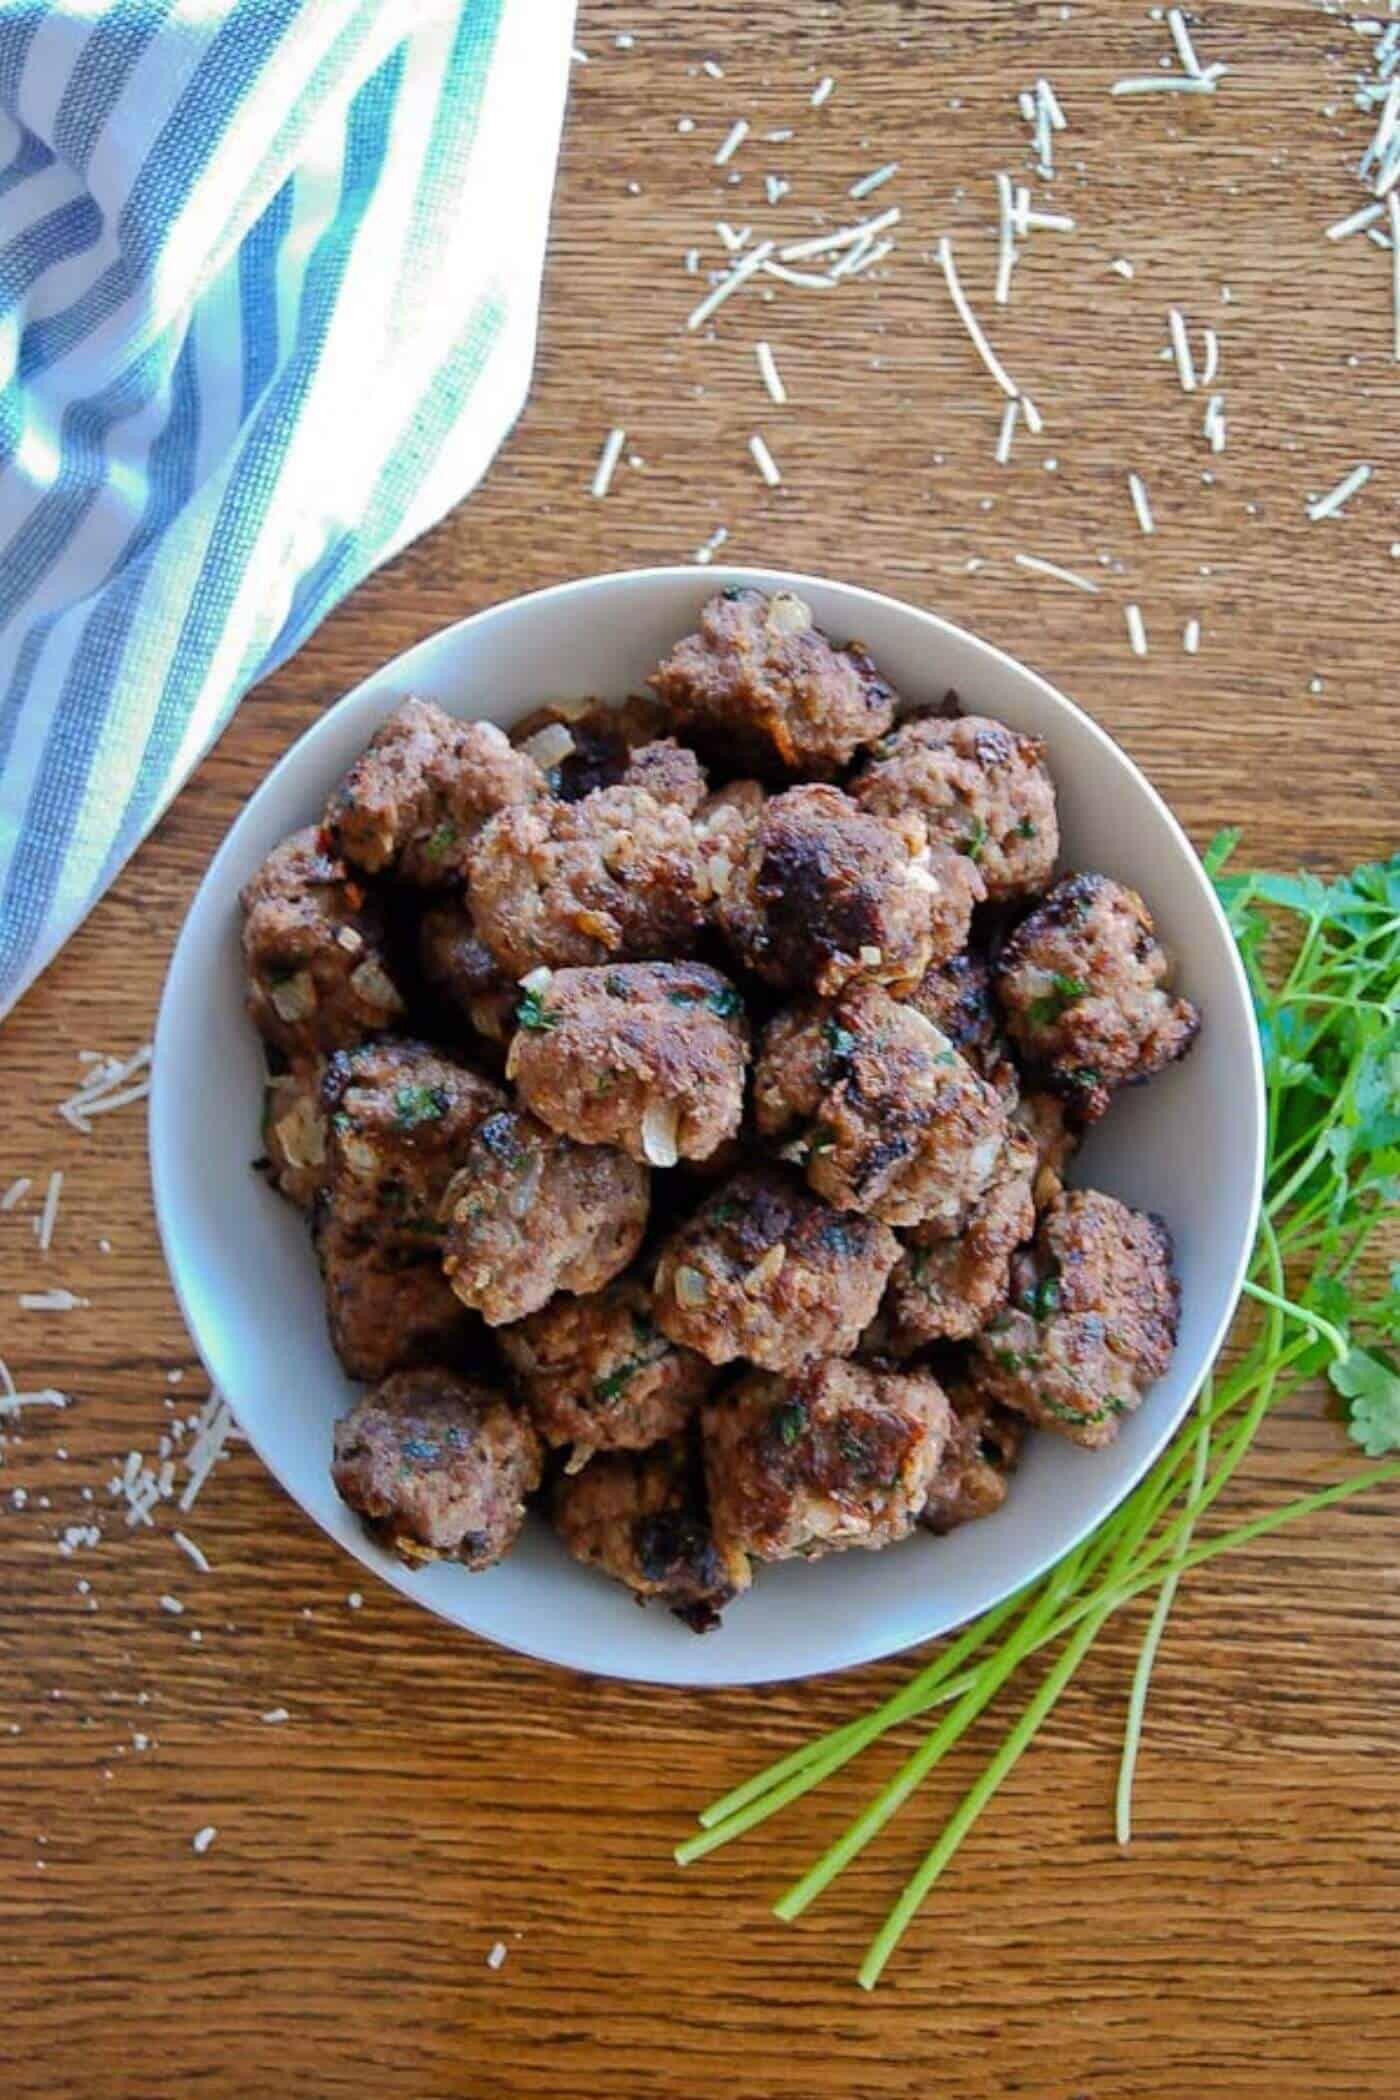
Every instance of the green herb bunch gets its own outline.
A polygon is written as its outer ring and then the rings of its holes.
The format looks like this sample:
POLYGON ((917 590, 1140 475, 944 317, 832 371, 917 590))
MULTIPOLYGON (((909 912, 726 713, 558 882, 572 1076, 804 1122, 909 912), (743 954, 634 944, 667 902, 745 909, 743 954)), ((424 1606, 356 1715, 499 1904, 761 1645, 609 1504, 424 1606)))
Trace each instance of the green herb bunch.
POLYGON ((1048 1717, 1111 1614, 1156 1592, 1130 1690, 1116 1801, 1117 1837, 1129 1841, 1134 1771, 1152 1668, 1181 1577, 1189 1570, 1290 1521, 1400 1475, 1394 1457, 1203 1539, 1197 1530, 1243 1461, 1266 1415, 1324 1372, 1340 1397, 1350 1434, 1372 1460, 1400 1450, 1400 1266, 1379 1284, 1374 1236, 1400 1186, 1400 859, 1360 866, 1337 881, 1228 871, 1239 833, 1221 833, 1205 856, 1241 953, 1254 998, 1267 1084, 1268 1114, 1264 1206, 1245 1290, 1248 1300, 1227 1350, 1206 1378, 1184 1426, 1126 1500, 1056 1566, 965 1628, 901 1689, 877 1708, 798 1749, 702 1811, 699 1832, 676 1849, 684 1866, 789 1806, 891 1730, 941 1707, 944 1715, 848 1828, 776 1902, 778 1916, 795 1920, 874 1838, 1013 1675, 1035 1655, 1046 1664, 1032 1694, 906 1886, 867 1951, 858 1980, 872 1989, 909 1924, 976 1820, 1048 1717))

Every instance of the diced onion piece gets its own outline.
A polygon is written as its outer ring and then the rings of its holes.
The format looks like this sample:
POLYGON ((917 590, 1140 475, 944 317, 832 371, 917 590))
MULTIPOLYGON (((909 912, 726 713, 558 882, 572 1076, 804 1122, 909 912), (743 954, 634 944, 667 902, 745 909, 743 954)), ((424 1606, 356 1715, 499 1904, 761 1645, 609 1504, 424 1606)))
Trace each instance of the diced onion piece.
POLYGON ((544 772, 550 770, 572 755, 576 748, 575 740, 563 722, 554 722, 547 725, 526 739, 520 747, 544 772))
POLYGON ((749 1271, 744 1280, 744 1289, 751 1294, 757 1294, 778 1278, 785 1264, 787 1252, 785 1244, 780 1241, 773 1244, 749 1271))
POLYGON ((325 1161, 325 1123, 313 1096, 304 1094, 296 1102, 291 1110, 274 1125, 276 1137, 287 1164, 294 1169, 318 1167, 325 1161))
POLYGON ((396 1011, 400 1004, 399 995, 396 988, 380 964, 371 958, 358 965, 349 980, 351 988, 359 998, 371 1005, 387 1011, 396 1011))
POLYGON ((542 1152, 537 1148, 532 1148, 517 1178, 511 1187, 507 1199, 507 1208, 513 1219, 522 1219, 532 1207, 538 1194, 542 1176, 544 1161, 542 1152))
POLYGON ((862 965, 868 968, 877 968, 883 963, 883 951, 878 945, 863 945, 859 951, 859 960, 862 965))
POLYGON ((770 629, 780 635, 793 635, 806 631, 812 624, 812 609, 796 594, 779 590, 771 598, 766 623, 770 629))
POLYGON ((676 1270, 674 1282, 674 1294, 679 1304, 694 1309, 704 1305, 708 1297, 708 1284, 703 1274, 692 1266, 681 1265, 676 1270))
POLYGON ((361 1178, 371 1178, 379 1172, 380 1158, 376 1149, 361 1136, 353 1131, 341 1134, 340 1147, 342 1156, 352 1173, 361 1178))
POLYGON ((317 1005, 316 989, 309 971, 303 970, 283 982, 272 987, 269 994, 271 1004, 279 1019, 290 1026, 310 1018, 317 1005))
POLYGON ((679 1110, 672 1101, 648 1104, 642 1119, 642 1146, 647 1161, 656 1168, 667 1168, 675 1166, 678 1160, 677 1138, 679 1123, 679 1110))
POLYGON ((542 994, 552 980, 553 972, 549 966, 540 965, 519 979, 520 988, 527 993, 542 994))

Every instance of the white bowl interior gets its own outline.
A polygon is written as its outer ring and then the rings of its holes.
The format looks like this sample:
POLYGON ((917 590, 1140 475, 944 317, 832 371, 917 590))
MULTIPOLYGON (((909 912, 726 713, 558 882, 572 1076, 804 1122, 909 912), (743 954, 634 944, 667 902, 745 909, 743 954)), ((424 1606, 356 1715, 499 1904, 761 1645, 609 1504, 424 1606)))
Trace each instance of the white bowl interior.
POLYGON ((489 609, 414 648, 331 708, 275 766, 229 832, 193 902, 172 961, 157 1032, 150 1131, 157 1214, 171 1274, 200 1357, 266 1464, 305 1510, 365 1566, 458 1625, 543 1659, 625 1678, 692 1684, 741 1683, 815 1674, 900 1650, 961 1623, 1055 1560, 1122 1498, 1175 1427, 1225 1334, 1253 1236, 1263 1162, 1263 1081, 1246 986, 1224 919, 1189 842, 1143 776, 1097 726, 1032 672, 936 616, 843 584, 758 571, 638 571, 566 585, 489 609), (237 891, 280 838, 318 816, 329 788, 399 697, 420 692, 459 714, 510 723, 542 699, 634 691, 715 589, 744 582, 797 588, 836 637, 860 637, 908 702, 935 699, 955 687, 964 706, 1044 736, 1059 795, 1065 866, 1090 866, 1129 881, 1145 895, 1206 1027, 1185 1063, 1120 1099, 1086 1145, 1073 1177, 1164 1215, 1174 1235, 1183 1293, 1181 1337, 1172 1368, 1108 1450, 1089 1454, 1047 1434, 1035 1436, 1003 1510, 942 1540, 923 1534, 880 1554, 853 1553, 766 1570, 717 1631, 699 1639, 662 1609, 640 1610, 622 1590, 571 1562, 538 1521, 504 1564, 478 1575, 449 1564, 410 1574, 371 1541, 333 1490, 328 1469, 332 1424, 354 1394, 327 1343, 318 1275, 303 1220, 248 1169, 257 1148, 264 1063, 244 1013, 237 891))

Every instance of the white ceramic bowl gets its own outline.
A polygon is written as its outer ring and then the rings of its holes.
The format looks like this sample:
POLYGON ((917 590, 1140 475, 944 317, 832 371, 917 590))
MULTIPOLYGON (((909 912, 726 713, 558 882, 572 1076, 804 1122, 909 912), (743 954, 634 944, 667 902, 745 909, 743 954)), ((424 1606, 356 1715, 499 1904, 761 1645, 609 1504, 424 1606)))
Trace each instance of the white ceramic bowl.
POLYGON ((624 573, 568 584, 486 610, 414 648, 329 709, 280 761, 247 804, 215 857, 190 910, 172 960, 156 1033, 150 1138, 157 1215, 170 1270, 195 1346, 247 1435, 288 1493, 362 1565, 455 1624, 540 1658, 618 1677, 681 1684, 747 1683, 826 1672, 903 1649, 957 1625, 1044 1569, 1119 1503, 1175 1428, 1226 1333, 1255 1229, 1263 1158, 1264 1085, 1246 985, 1227 927, 1192 847, 1152 787, 1102 730, 1041 679, 992 647, 931 614, 840 583, 752 570, 684 568, 624 573), (318 1276, 303 1219, 248 1169, 258 1144, 263 1075, 262 1049, 243 1011, 237 892, 277 841, 319 815, 329 789, 401 696, 427 694, 455 713, 509 724, 542 699, 633 692, 714 590, 743 583, 796 588, 835 637, 859 637, 909 703, 956 691, 967 708, 1043 736, 1058 789, 1066 865, 1105 870, 1142 891, 1206 1025, 1186 1062, 1120 1099, 1086 1144, 1074 1177, 1165 1215, 1175 1239, 1183 1292, 1182 1332, 1172 1368, 1106 1452, 1086 1453, 1051 1435, 1035 1435, 1003 1510, 942 1540, 923 1533, 878 1555, 858 1552, 765 1570, 716 1632, 698 1638, 662 1608, 639 1609, 626 1592, 569 1561, 543 1523, 533 1521, 507 1562, 481 1575, 445 1563, 411 1574, 372 1542, 331 1486, 331 1425, 354 1394, 327 1343, 318 1276))

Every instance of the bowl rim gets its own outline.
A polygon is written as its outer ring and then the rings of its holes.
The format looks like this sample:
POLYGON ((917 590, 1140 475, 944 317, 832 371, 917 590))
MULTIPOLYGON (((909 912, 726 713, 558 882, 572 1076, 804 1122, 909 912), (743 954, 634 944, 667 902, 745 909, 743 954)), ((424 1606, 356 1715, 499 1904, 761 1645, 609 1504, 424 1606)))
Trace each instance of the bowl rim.
POLYGON ((163 1257, 187 1333, 206 1373, 261 1462, 303 1516, 372 1574, 456 1630, 550 1667, 629 1683, 699 1690, 771 1684, 833 1675, 911 1651, 953 1633, 1006 1596, 1035 1583, 1123 1505, 1180 1427, 1235 1318, 1258 1229, 1262 1204, 1266 1146, 1266 1096, 1263 1064, 1248 979, 1220 900, 1184 828, 1146 773, 1110 733, 1047 678, 1002 648, 935 611, 860 585, 806 571, 733 564, 700 567, 686 563, 627 568, 574 578, 494 601, 417 639, 341 694, 298 734, 251 790, 229 824, 186 906, 167 967, 155 1025, 147 1138, 155 1219, 163 1257), (711 596, 729 588, 837 593, 854 608, 864 604, 925 625, 931 638, 952 637, 990 664, 1035 687, 1129 770, 1169 835, 1218 932, 1237 996, 1248 1016, 1248 1072, 1241 1072, 1240 1119, 1248 1118, 1249 1229, 1242 1238, 1219 1318, 1178 1405, 1158 1426, 1111 1502, 1078 1523, 1069 1537, 1037 1555, 996 1597, 936 1629, 888 1643, 873 1635, 823 1665, 788 1666, 777 1656, 771 1669, 700 1679, 682 1667, 639 1670, 575 1660, 555 1648, 476 1629, 414 1584, 412 1571, 375 1552, 368 1538, 339 1539, 305 1506, 270 1447, 241 1422, 236 1401, 217 1375, 194 1318, 176 1240, 164 1129, 173 1111, 166 1078, 172 1060, 161 1053, 175 1032, 176 978, 190 962, 185 952, 200 905, 219 883, 249 811, 282 776, 305 765, 309 753, 330 734, 332 719, 421 648, 535 604, 683 582, 711 596))

